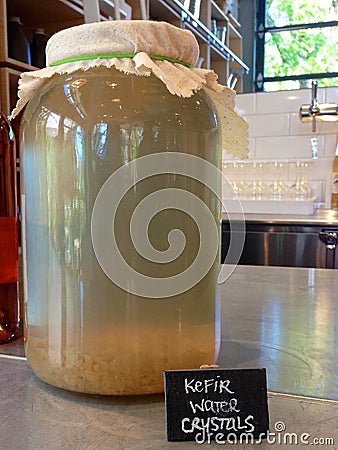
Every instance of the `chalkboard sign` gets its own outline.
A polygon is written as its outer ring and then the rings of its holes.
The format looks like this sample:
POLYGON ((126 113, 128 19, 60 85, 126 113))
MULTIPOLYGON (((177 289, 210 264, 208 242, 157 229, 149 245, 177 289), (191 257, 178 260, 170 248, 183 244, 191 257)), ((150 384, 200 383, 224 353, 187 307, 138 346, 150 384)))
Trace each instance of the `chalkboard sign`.
POLYGON ((221 442, 231 438, 233 443, 235 439, 245 437, 249 443, 251 438, 257 439, 266 437, 269 425, 266 380, 266 369, 234 369, 176 370, 164 372, 165 388, 166 415, 167 437, 168 441, 186 441, 195 440, 199 443, 209 443, 212 439, 221 442))

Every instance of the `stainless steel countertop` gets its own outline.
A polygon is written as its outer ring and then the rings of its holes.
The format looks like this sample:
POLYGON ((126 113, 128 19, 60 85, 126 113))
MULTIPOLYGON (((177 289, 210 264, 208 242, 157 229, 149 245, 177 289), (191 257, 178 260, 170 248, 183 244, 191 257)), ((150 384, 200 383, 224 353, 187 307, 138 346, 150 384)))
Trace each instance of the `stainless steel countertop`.
MULTIPOLYGON (((1 450, 129 450, 158 450, 187 449, 201 447, 194 442, 167 443, 166 437, 164 400, 162 395, 132 398, 91 397, 58 390, 42 383, 35 378, 25 361, 15 360, 5 360, 0 358, 1 381, 0 386, 1 409, 0 414, 1 450)), ((293 433, 298 439, 297 449, 309 449, 309 445, 299 444, 301 438, 306 432, 310 445, 316 439, 333 439, 337 444, 337 403, 299 397, 271 394, 268 397, 270 425, 271 436, 268 441, 253 445, 239 444, 230 447, 244 449, 256 448, 262 450, 274 448, 271 442, 285 439, 287 433, 293 433), (276 433, 276 428, 282 429, 285 425, 285 432, 276 433)), ((219 443, 206 444, 206 448, 223 448, 219 443)), ((317 448, 337 449, 335 445, 317 446, 317 448)), ((291 445, 277 445, 277 448, 289 450, 291 445)))
POLYGON ((235 271, 222 287, 222 339, 219 363, 222 367, 267 367, 268 389, 272 391, 305 396, 338 400, 337 382, 338 366, 337 332, 338 328, 338 270, 255 266, 237 266, 235 271))
MULTIPOLYGON (((316 209, 313 215, 282 214, 245 214, 244 217, 246 222, 255 223, 282 224, 296 224, 332 226, 338 226, 338 212, 333 210, 327 209, 316 209)), ((234 219, 241 219, 241 216, 232 213, 231 218, 234 219)), ((223 213, 222 216, 223 220, 228 220, 227 214, 223 213)))
MULTIPOLYGON (((311 437, 326 438, 333 437, 338 446, 337 425, 337 366, 338 276, 335 270, 250 266, 238 266, 221 288, 221 305, 222 337, 219 364, 223 367, 266 367, 269 393, 270 431, 274 431, 274 424, 282 420, 288 433, 309 433, 311 437)), ((167 443, 165 431, 165 412, 163 396, 153 396, 134 398, 92 397, 70 393, 49 386, 36 379, 23 356, 11 356, 22 354, 22 340, 0 347, 0 370, 2 383, 0 383, 0 431, 6 438, 1 441, 1 450, 60 449, 150 449, 193 448, 195 443, 167 443)), ((260 446, 242 445, 238 448, 271 448, 271 442, 264 441, 260 446)), ((332 445, 319 448, 338 448, 332 445)), ((214 443, 211 447, 219 448, 219 444, 214 443)), ((296 448, 309 448, 300 444, 296 448)), ((287 449, 291 445, 278 445, 287 449)))

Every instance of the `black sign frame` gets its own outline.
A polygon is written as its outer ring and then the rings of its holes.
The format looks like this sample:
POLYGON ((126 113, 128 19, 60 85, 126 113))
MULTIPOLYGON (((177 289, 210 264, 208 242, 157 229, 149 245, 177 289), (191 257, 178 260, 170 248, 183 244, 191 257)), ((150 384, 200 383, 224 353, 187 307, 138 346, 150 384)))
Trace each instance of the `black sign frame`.
POLYGON ((167 441, 189 441, 208 442, 219 439, 223 440, 230 436, 238 438, 245 435, 249 438, 256 439, 261 439, 266 437, 269 426, 269 420, 267 394, 266 368, 240 369, 221 369, 172 370, 164 372, 167 441))

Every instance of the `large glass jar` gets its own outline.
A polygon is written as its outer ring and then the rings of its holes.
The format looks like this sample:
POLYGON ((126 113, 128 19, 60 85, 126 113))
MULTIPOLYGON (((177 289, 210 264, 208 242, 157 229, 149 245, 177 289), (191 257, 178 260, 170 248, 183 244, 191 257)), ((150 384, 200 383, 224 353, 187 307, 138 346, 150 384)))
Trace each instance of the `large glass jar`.
MULTIPOLYGON (((200 181, 184 174, 192 168, 182 160, 182 173, 174 173, 166 167, 166 157, 171 154, 175 157, 186 154, 215 168, 216 172, 221 162, 217 118, 213 103, 203 89, 187 99, 172 95, 159 78, 123 74, 114 68, 98 67, 90 70, 55 76, 30 100, 23 114, 21 129, 23 192, 26 250, 26 352, 29 363, 38 377, 55 386, 85 393, 124 395, 156 393, 163 391, 163 370, 195 368, 215 362, 219 345, 218 290, 219 254, 217 250, 208 269, 198 282, 182 289, 173 295, 170 287, 175 285, 175 275, 180 274, 189 281, 189 268, 200 253, 202 239, 219 240, 219 233, 221 209, 219 200, 203 181, 207 176, 200 171, 200 181), (133 273, 145 274, 150 280, 173 277, 167 294, 145 295, 148 283, 141 284, 139 293, 133 273), (127 265, 134 269, 124 285, 113 277, 122 268, 112 258, 112 267, 108 268, 112 234, 127 265), (154 164, 153 175, 138 180, 138 165, 132 164, 146 156, 163 155, 161 166, 154 164), (151 197, 153 193, 178 188, 189 210, 170 204, 165 207, 160 198, 151 197), (130 187, 121 198, 112 224, 110 198, 120 187, 115 174, 125 167, 131 168, 118 179, 130 187), (157 213, 150 217, 145 229, 138 229, 133 222, 133 212, 148 210, 141 201, 147 197, 157 213), (183 250, 165 264, 160 257, 171 246, 171 232, 174 228, 181 230, 180 240, 183 250), (159 257, 151 262, 141 255, 142 251, 135 243, 149 240, 159 257), (197 217, 203 217, 211 214, 214 228, 210 228, 210 236, 201 236, 197 217), (192 193, 197 204, 192 205, 184 199, 184 192, 192 193)), ((215 183, 221 194, 221 178, 215 183)))

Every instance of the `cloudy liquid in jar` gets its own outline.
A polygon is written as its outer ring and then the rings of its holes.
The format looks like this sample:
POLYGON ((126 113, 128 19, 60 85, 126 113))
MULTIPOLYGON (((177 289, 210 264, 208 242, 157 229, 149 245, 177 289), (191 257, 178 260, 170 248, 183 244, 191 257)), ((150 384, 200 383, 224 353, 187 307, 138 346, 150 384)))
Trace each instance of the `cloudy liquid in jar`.
MULTIPOLYGON (((112 282, 102 269, 93 250, 91 227, 93 206, 104 183, 120 167, 142 156, 163 152, 184 152, 200 157, 219 167, 218 130, 212 103, 202 90, 186 100, 170 94, 162 82, 154 77, 128 76, 114 70, 99 68, 90 73, 80 72, 52 80, 26 108, 22 122, 23 172, 26 243, 27 303, 26 352, 31 367, 42 380, 55 386, 85 393, 123 395, 163 392, 163 370, 197 368, 202 364, 211 364, 217 357, 219 339, 217 278, 219 270, 219 254, 205 277, 189 290, 167 298, 145 298, 125 291, 112 282)), ((161 211, 150 221, 148 230, 137 230, 138 237, 147 236, 155 249, 165 251, 168 247, 168 232, 177 227, 186 237, 185 248, 178 258, 165 264, 148 261, 137 252, 130 237, 130 222, 133 212, 141 200, 160 189, 177 188, 192 192, 208 206, 219 229, 221 205, 215 195, 202 183, 185 176, 168 173, 158 173, 131 186, 119 205, 115 218, 114 232, 121 254, 134 271, 156 278, 169 277, 187 270, 198 253, 200 239, 199 230, 192 217, 182 211, 171 208, 161 211)))

